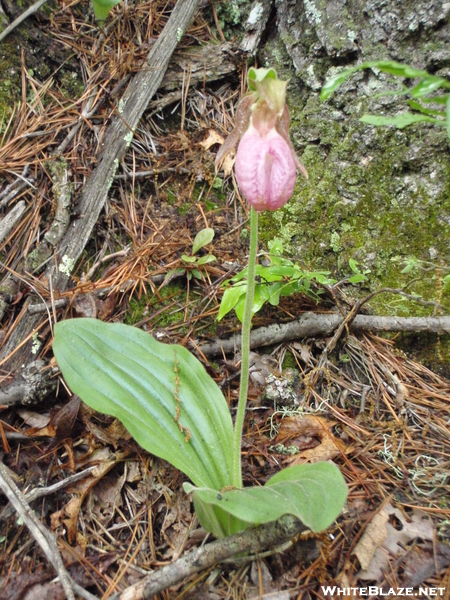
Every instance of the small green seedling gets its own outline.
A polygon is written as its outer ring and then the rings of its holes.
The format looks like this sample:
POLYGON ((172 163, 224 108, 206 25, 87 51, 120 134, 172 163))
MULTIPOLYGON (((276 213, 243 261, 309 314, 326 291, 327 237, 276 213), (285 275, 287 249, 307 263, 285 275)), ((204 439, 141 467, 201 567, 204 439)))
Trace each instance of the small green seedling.
POLYGON ((358 267, 356 262, 353 258, 349 260, 349 265, 354 274, 353 276, 349 277, 347 281, 350 283, 355 284, 367 281, 366 275, 371 272, 368 268, 363 271, 361 271, 358 267))
POLYGON ((165 278, 166 281, 186 274, 189 281, 193 276, 197 279, 202 280, 203 276, 198 268, 212 262, 216 261, 216 256, 209 254, 199 257, 195 255, 199 250, 211 242, 214 237, 214 230, 211 228, 205 228, 198 232, 194 240, 192 248, 192 252, 191 256, 184 254, 181 257, 182 261, 186 264, 186 267, 179 267, 168 272, 165 278))
MULTIPOLYGON (((311 290, 311 282, 328 285, 333 285, 337 281, 329 277, 329 271, 312 272, 301 269, 298 264, 282 257, 283 247, 280 239, 275 239, 269 246, 269 252, 264 258, 269 261, 271 265, 265 266, 260 264, 256 265, 256 274, 259 278, 259 283, 256 284, 253 305, 253 315, 257 312, 268 302, 273 306, 278 306, 281 297, 298 293, 302 293, 317 300, 322 290, 311 290)), ((247 267, 235 276, 224 283, 225 289, 219 310, 218 317, 219 322, 227 313, 234 309, 237 317, 242 323, 247 289, 247 267)))

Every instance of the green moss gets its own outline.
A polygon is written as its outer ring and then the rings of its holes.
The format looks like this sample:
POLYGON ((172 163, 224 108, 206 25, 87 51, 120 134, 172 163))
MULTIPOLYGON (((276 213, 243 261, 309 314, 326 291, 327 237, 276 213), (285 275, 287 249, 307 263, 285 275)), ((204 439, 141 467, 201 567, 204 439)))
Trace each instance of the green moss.
POLYGON ((289 351, 287 351, 284 358, 282 368, 283 370, 288 369, 298 369, 297 361, 296 360, 293 354, 289 351))
POLYGON ((184 321, 184 312, 181 307, 183 306, 186 300, 187 293, 181 279, 164 287, 154 294, 150 292, 140 298, 131 298, 129 304, 129 310, 124 322, 132 326, 148 316, 158 313, 151 322, 152 326, 163 328, 184 321), (180 306, 170 306, 176 301, 180 306))
MULTIPOLYGON (((301 98, 295 107, 296 98, 291 96, 292 136, 295 142, 307 128, 309 138, 320 139, 320 144, 307 144, 300 158, 309 172, 310 180, 298 179, 293 198, 279 211, 262 213, 260 221, 261 238, 266 244, 275 237, 281 238, 287 253, 311 270, 329 269, 338 280, 351 275, 349 260, 354 259, 360 265, 370 270, 368 283, 364 289, 352 288, 351 293, 364 296, 368 290, 402 286, 421 273, 401 274, 405 261, 412 256, 430 263, 430 251, 436 256, 435 267, 422 280, 415 283, 408 291, 422 295, 426 299, 440 299, 440 281, 450 270, 441 269, 445 265, 450 266, 450 170, 447 157, 442 155, 442 147, 446 145, 445 131, 418 127, 407 132, 390 129, 369 129, 356 119, 365 110, 363 106, 348 108, 353 113, 345 123, 333 118, 332 108, 319 103, 318 95, 312 95, 304 106, 301 98), (435 160, 431 165, 433 177, 426 170, 420 178, 410 166, 410 155, 416 153, 434 153, 435 160), (361 151, 363 135, 370 137, 366 152, 361 151), (446 185, 436 188, 433 183, 436 178, 446 185)), ((370 302, 377 313, 404 315, 430 314, 431 309, 393 295, 378 295, 370 302)), ((449 293, 445 292, 440 300, 450 306, 449 293)))

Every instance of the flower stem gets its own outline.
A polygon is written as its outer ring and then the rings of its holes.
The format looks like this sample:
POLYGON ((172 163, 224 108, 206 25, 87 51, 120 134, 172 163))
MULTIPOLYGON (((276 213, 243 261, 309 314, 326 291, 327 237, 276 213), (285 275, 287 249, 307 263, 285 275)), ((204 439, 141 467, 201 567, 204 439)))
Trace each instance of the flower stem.
POLYGON ((241 461, 241 446, 243 426, 248 391, 249 375, 250 334, 253 309, 256 261, 258 241, 258 214, 251 206, 250 211, 250 244, 247 277, 247 287, 245 304, 242 327, 240 392, 234 431, 234 452, 233 465, 234 485, 238 488, 243 488, 241 461))

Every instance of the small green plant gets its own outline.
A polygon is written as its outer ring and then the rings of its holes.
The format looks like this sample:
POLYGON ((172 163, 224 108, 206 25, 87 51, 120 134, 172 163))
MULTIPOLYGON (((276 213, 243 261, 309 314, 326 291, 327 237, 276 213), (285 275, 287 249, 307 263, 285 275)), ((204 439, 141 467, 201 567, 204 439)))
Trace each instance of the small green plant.
POLYGON ((216 256, 209 254, 199 257, 194 255, 202 248, 211 242, 214 237, 214 230, 210 228, 203 228, 195 237, 192 248, 192 254, 190 255, 183 254, 181 257, 182 261, 186 264, 186 267, 180 267, 170 270, 167 274, 165 278, 166 281, 185 274, 189 281, 193 276, 199 280, 203 279, 201 271, 197 268, 210 263, 216 261, 216 256))
POLYGON ((403 112, 393 117, 370 115, 366 114, 361 117, 360 121, 369 124, 377 126, 387 126, 392 125, 401 129, 418 122, 429 122, 435 125, 446 127, 450 139, 450 92, 439 95, 435 94, 438 89, 450 90, 450 82, 443 78, 432 75, 425 71, 393 61, 370 61, 342 71, 326 81, 321 92, 321 99, 325 100, 348 78, 357 71, 365 69, 374 69, 397 77, 420 80, 414 87, 404 86, 399 90, 381 92, 378 96, 387 95, 409 96, 407 103, 413 112, 403 112), (429 104, 443 107, 442 109, 432 108, 429 104))
MULTIPOLYGON (((292 193, 296 167, 288 139, 289 118, 285 104, 286 82, 279 82, 274 69, 251 69, 248 78, 250 94, 243 97, 247 127, 243 127, 236 160, 239 167, 236 172, 240 186, 249 190, 251 226, 247 291, 242 330, 242 352, 240 392, 234 427, 225 397, 199 361, 185 347, 160 343, 146 332, 123 324, 108 324, 92 319, 71 319, 55 325, 54 354, 70 388, 94 409, 118 418, 142 447, 172 464, 191 479, 184 484, 185 491, 192 494, 196 513, 202 526, 217 537, 223 537, 257 524, 273 521, 286 514, 297 516, 311 531, 321 531, 330 525, 339 514, 347 496, 347 488, 340 470, 330 462, 291 466, 277 473, 262 486, 243 487, 241 458, 241 442, 248 389, 250 337, 257 252, 258 211, 277 208, 287 201, 292 193), (264 181, 259 181, 260 166, 265 164, 264 181), (242 141, 246 149, 251 144, 253 152, 242 151, 242 141), (257 190, 252 181, 261 183, 257 190)), ((212 239, 210 230, 194 241, 192 256, 212 239)))
MULTIPOLYGON (((337 281, 330 278, 328 271, 309 272, 301 269, 298 264, 282 257, 283 247, 281 241, 276 238, 269 244, 269 253, 264 256, 270 263, 267 267, 260 264, 256 265, 255 270, 256 275, 260 280, 255 286, 252 314, 256 313, 268 302, 273 306, 278 306, 281 296, 287 296, 297 293, 302 293, 317 300, 321 290, 311 290, 311 283, 315 282, 320 284, 333 285, 337 281)), ((219 322, 227 314, 234 309, 237 317, 242 323, 247 289, 247 277, 248 269, 246 268, 222 285, 227 286, 222 297, 218 315, 219 322)))

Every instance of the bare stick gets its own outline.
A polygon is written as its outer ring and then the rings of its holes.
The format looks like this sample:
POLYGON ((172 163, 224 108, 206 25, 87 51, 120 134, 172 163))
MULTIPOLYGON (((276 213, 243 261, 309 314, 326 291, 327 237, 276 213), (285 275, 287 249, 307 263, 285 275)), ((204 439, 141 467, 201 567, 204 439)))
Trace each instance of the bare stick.
POLYGON ((0 35, 0 42, 19 25, 30 16, 38 11, 41 6, 46 3, 47 0, 39 0, 30 7, 16 19, 7 27, 3 31, 0 35))
POLYGON ((58 574, 62 586, 68 600, 75 600, 75 596, 72 589, 70 578, 64 566, 62 559, 58 550, 56 540, 51 532, 46 529, 36 516, 26 500, 24 496, 14 482, 3 463, 0 460, 0 486, 4 493, 26 525, 33 536, 58 574))
POLYGON ((271 548, 275 548, 291 540, 305 530, 305 526, 295 516, 285 515, 277 521, 246 530, 196 549, 169 565, 147 576, 143 580, 121 592, 112 595, 108 600, 145 600, 178 583, 189 576, 241 553, 250 552, 254 555, 271 548))
MULTIPOLYGON (((39 498, 49 495, 62 489, 90 475, 97 467, 90 467, 82 471, 74 474, 61 481, 49 486, 35 488, 26 494, 23 496, 27 502, 31 502, 39 498)), ((0 515, 0 519, 5 519, 9 517, 12 510, 9 504, 2 512, 0 515)))
POLYGON ((26 206, 24 201, 17 202, 17 204, 0 222, 0 243, 7 236, 21 216, 25 210, 26 206))
MULTIPOLYGON (((344 322, 342 315, 336 313, 320 314, 309 312, 303 314, 300 319, 286 324, 276 324, 254 330, 251 334, 251 349, 271 345, 308 337, 330 335, 344 322)), ((417 332, 450 333, 450 316, 438 317, 392 317, 357 315, 349 326, 354 331, 395 332, 417 332)), ((231 338, 223 340, 218 340, 212 343, 200 346, 199 350, 207 357, 219 356, 222 352, 229 353, 240 347, 240 335, 236 335, 231 338)))

